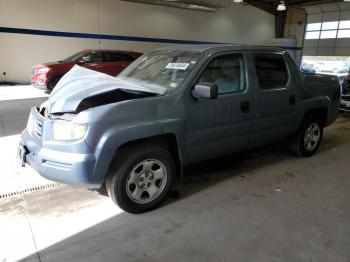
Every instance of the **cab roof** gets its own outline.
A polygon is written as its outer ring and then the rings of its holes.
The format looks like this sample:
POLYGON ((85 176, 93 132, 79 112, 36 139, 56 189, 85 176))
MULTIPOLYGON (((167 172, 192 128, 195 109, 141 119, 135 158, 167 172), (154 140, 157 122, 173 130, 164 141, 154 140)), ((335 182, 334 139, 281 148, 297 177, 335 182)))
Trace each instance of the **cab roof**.
POLYGON ((165 51, 167 50, 171 51, 174 50, 178 50, 198 52, 205 52, 210 51, 214 52, 221 51, 246 51, 250 50, 255 51, 261 51, 276 52, 287 51, 284 49, 279 47, 263 46, 244 45, 226 44, 199 44, 197 45, 179 45, 171 46, 163 48, 156 50, 161 50, 165 51))

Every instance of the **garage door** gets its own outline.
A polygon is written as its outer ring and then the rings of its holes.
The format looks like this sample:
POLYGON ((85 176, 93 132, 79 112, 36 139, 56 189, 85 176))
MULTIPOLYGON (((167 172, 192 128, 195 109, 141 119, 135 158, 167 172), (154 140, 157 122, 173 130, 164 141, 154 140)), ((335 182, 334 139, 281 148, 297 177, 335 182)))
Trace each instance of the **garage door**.
POLYGON ((303 56, 350 56, 350 3, 336 3, 328 5, 316 6, 305 8, 308 15, 307 22, 303 52, 303 56))

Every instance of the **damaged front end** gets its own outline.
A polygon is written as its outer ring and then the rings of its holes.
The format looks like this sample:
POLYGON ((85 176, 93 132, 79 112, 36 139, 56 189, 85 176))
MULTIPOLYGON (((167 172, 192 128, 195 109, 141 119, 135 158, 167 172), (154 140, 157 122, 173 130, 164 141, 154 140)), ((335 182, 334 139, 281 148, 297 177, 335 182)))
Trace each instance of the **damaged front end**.
POLYGON ((75 123, 76 115, 67 113, 57 116, 48 113, 46 106, 32 108, 29 117, 27 127, 22 133, 18 152, 19 152, 22 165, 28 164, 42 176, 54 181, 79 185, 94 188, 99 186, 101 181, 94 179, 94 174, 93 172, 96 161, 94 152, 86 143, 83 138, 86 134, 88 128, 87 124, 75 123))
POLYGON ((49 114, 61 114, 66 112, 77 113, 90 108, 107 104, 113 103, 150 96, 163 95, 165 91, 159 88, 152 88, 152 86, 142 86, 130 80, 126 80, 121 78, 117 78, 78 66, 74 66, 58 83, 49 98, 47 106, 49 114))
MULTIPOLYGON (((119 119, 125 116, 125 106, 122 102, 161 95, 161 93, 154 90, 100 73, 76 66, 61 79, 47 101, 39 107, 32 107, 28 121, 27 128, 22 132, 21 137, 19 154, 23 165, 28 164, 42 176, 52 180, 68 184, 73 184, 93 188, 99 188, 103 182, 106 166, 103 161, 107 158, 99 157, 102 149, 96 145, 103 137, 103 133, 110 127, 111 119, 113 119, 113 126, 120 124, 119 119), (101 107, 107 105, 106 109, 101 107)), ((130 107, 127 112, 133 111, 130 107)))
MULTIPOLYGON (((46 134, 51 133, 51 139, 54 141, 76 141, 84 138, 88 129, 88 123, 79 123, 75 121, 78 114, 83 111, 104 105, 142 98, 157 96, 158 94, 148 89, 110 76, 102 73, 97 72, 77 66, 75 66, 72 70, 65 75, 59 82, 47 101, 43 103, 40 107, 33 109, 45 119, 51 122, 50 132, 45 131, 46 134)), ((30 119, 34 118, 30 115, 30 119)))
POLYGON ((70 113, 50 114, 48 108, 48 103, 47 101, 38 107, 33 108, 29 117, 27 128, 28 132, 33 133, 35 126, 37 135, 45 133, 47 138, 50 132, 51 133, 49 137, 54 141, 74 141, 78 140, 83 139, 87 131, 88 127, 88 123, 75 123, 74 121, 77 113, 70 113), (44 130, 44 122, 49 122, 50 125, 47 124, 48 130, 44 130), (40 128, 40 133, 38 130, 38 125, 40 128), (41 119, 37 118, 40 114, 41 119), (35 118, 36 122, 33 122, 35 118))

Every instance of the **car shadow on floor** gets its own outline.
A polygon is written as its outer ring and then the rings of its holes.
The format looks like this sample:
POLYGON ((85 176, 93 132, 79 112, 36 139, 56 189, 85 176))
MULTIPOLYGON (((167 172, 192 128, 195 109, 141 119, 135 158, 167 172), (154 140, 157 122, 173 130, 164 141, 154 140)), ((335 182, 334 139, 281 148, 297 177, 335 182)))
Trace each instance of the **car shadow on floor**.
MULTIPOLYGON (((273 164, 289 159, 295 161, 302 158, 291 153, 286 142, 280 143, 248 151, 202 162, 185 168, 183 178, 174 188, 175 192, 171 192, 168 199, 163 205, 168 205, 179 199, 183 199, 198 192, 222 182, 222 181, 236 177, 240 179, 247 179, 247 177, 256 175, 254 171, 273 164)), ((339 136, 325 133, 323 141, 316 155, 326 153, 336 148, 345 141, 339 136)), ((350 130, 345 130, 340 126, 339 131, 350 133, 350 130)), ((337 132, 337 130, 333 130, 333 132, 337 132)))
POLYGON ((227 179, 238 177, 241 179, 246 179, 246 176, 254 175, 254 170, 283 160, 287 158, 293 157, 289 152, 284 144, 275 144, 275 145, 226 156, 198 163, 185 168, 183 176, 183 180, 178 183, 174 188, 175 192, 170 194, 170 198, 163 205, 168 205, 177 200, 176 198, 182 199, 187 197, 214 185, 222 182, 227 179))

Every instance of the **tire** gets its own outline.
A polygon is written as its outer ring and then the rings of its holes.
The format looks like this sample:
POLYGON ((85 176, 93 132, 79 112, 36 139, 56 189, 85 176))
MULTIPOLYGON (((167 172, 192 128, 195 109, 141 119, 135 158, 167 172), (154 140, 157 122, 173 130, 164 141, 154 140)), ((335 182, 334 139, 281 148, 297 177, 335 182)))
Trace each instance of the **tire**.
POLYGON ((315 117, 305 119, 301 125, 297 134, 291 143, 290 146, 291 151, 295 154, 302 157, 310 157, 314 155, 317 151, 322 141, 323 137, 323 127, 321 123, 321 120, 315 117))
POLYGON ((136 144, 128 147, 120 151, 111 165, 106 180, 106 187, 108 194, 117 205, 125 211, 131 213, 141 213, 153 209, 165 200, 173 185, 176 175, 176 169, 174 161, 166 146, 154 144, 136 144))
POLYGON ((47 89, 50 91, 52 91, 58 82, 62 77, 61 75, 57 76, 56 76, 51 79, 48 84, 47 89))

